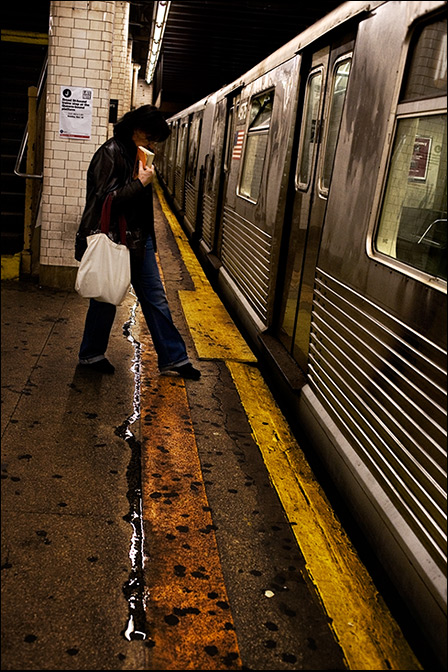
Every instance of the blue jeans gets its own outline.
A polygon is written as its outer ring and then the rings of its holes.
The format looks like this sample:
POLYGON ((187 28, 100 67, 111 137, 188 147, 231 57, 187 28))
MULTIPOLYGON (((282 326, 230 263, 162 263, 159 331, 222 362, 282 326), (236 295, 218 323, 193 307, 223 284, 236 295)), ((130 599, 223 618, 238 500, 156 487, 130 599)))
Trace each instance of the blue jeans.
MULTIPOLYGON (((131 282, 139 302, 153 341, 154 347, 158 356, 158 368, 162 371, 185 364, 189 362, 185 344, 179 332, 173 323, 164 288, 161 280, 151 237, 149 236, 146 243, 143 261, 134 257, 131 250, 131 282)), ((79 354, 80 363, 93 363, 104 358, 116 312, 116 306, 91 299, 86 318, 84 333, 79 354)))

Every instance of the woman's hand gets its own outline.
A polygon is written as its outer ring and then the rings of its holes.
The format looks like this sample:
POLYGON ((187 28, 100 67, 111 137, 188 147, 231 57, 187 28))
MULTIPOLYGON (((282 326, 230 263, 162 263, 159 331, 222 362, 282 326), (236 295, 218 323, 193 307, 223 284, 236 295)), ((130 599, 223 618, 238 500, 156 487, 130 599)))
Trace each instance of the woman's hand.
POLYGON ((137 176, 140 181, 144 187, 153 181, 155 170, 153 166, 149 168, 143 165, 143 164, 140 160, 139 163, 138 174, 137 176))

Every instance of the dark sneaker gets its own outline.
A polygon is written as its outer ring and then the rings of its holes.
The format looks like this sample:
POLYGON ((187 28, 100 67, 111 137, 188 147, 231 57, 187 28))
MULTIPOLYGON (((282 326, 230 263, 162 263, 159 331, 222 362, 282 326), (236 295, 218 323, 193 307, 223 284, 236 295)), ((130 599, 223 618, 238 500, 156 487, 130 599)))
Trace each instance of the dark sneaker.
POLYGON ((171 370, 178 372, 181 377, 189 379, 199 380, 201 376, 201 372, 197 369, 196 370, 190 362, 186 364, 179 367, 176 367, 171 370))
POLYGON ((103 359, 96 361, 92 363, 88 363, 82 362, 81 364, 85 370, 86 369, 93 370, 102 373, 109 374, 113 374, 116 368, 109 362, 107 358, 103 358, 103 359))

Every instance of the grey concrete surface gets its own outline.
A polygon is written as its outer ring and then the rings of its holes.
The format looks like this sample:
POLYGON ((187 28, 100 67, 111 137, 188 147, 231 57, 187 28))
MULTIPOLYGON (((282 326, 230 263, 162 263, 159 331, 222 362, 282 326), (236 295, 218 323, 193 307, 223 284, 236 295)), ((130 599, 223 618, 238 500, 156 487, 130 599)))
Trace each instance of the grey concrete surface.
POLYGON ((77 355, 87 304, 76 293, 52 290, 21 282, 2 282, 2 669, 143 669, 144 650, 142 642, 128 642, 122 635, 128 621, 128 605, 121 592, 131 570, 129 554, 131 532, 129 524, 122 519, 129 511, 126 471, 130 459, 128 443, 114 432, 133 412, 134 375, 131 370, 134 351, 121 326, 129 319, 132 297, 119 309, 111 338, 116 373, 111 377, 77 368, 77 355))

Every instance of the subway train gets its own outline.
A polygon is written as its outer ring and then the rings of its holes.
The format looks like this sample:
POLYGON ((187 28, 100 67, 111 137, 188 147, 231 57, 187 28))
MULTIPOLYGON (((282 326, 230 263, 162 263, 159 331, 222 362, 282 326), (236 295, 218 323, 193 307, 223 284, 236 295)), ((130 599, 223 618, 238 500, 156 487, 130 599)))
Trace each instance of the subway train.
POLYGON ((172 133, 156 162, 159 180, 208 274, 255 349, 289 415, 297 419, 310 450, 316 454, 367 537, 371 547, 439 659, 445 660, 446 624, 446 297, 447 37, 446 2, 345 2, 236 80, 168 119, 172 133))

